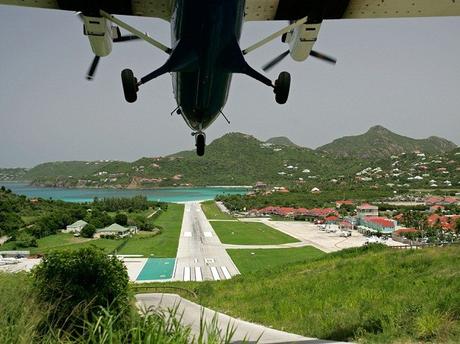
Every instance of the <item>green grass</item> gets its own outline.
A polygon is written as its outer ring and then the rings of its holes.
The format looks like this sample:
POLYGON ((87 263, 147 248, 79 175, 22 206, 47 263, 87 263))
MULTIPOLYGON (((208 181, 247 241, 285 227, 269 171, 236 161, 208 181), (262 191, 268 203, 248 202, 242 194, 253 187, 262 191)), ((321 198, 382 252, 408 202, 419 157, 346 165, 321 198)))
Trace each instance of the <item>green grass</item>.
POLYGON ((0 246, 0 250, 27 250, 31 252, 31 254, 42 254, 47 253, 53 250, 74 250, 86 247, 94 246, 103 249, 106 253, 111 253, 117 246, 121 244, 122 240, 100 239, 87 239, 79 237, 75 237, 70 233, 60 233, 48 236, 37 240, 38 247, 16 248, 14 242, 5 243, 4 245, 0 246))
POLYGON ((137 255, 150 256, 154 251, 157 245, 158 236, 160 236, 160 233, 150 232, 142 232, 137 234, 133 237, 128 239, 126 244, 118 251, 118 254, 127 255, 137 255))
POLYGON ((222 212, 217 206, 215 202, 216 201, 209 201, 201 203, 201 207, 207 218, 213 220, 211 219, 222 220, 235 220, 235 218, 228 214, 222 212))
POLYGON ((272 269, 284 265, 307 261, 326 255, 322 251, 310 246, 305 246, 307 247, 280 249, 258 249, 254 250, 240 249, 232 249, 227 251, 238 268, 241 273, 244 274, 261 270, 272 269))
POLYGON ((280 244, 296 242, 299 241, 287 235, 262 223, 254 222, 242 222, 238 221, 234 222, 219 222, 218 221, 210 223, 223 243, 228 244, 254 245, 275 244, 280 244))
POLYGON ((157 257, 167 257, 171 258, 176 257, 182 222, 184 210, 184 205, 170 203, 172 204, 168 204, 168 208, 166 212, 162 212, 158 218, 153 222, 162 228, 161 233, 153 238, 150 239, 153 246, 150 253, 148 255, 152 254, 157 257))
POLYGON ((227 281, 175 285, 193 288, 203 305, 236 317, 306 336, 334 340, 380 343, 413 343, 417 342, 460 343, 460 251, 458 247, 417 250, 397 250, 381 247, 351 249, 327 255, 311 262, 287 265, 253 274, 243 275, 227 281))

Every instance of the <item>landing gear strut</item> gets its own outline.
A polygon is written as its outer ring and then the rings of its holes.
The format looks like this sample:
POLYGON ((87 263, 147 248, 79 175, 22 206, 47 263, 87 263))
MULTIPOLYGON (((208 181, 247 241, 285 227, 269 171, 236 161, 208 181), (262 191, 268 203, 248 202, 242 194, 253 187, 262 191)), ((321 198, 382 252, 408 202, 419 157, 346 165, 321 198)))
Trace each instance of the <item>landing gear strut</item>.
POLYGON ((194 133, 195 139, 196 152, 198 156, 203 156, 205 152, 205 143, 206 137, 204 133, 202 132, 196 132, 198 133, 194 133))

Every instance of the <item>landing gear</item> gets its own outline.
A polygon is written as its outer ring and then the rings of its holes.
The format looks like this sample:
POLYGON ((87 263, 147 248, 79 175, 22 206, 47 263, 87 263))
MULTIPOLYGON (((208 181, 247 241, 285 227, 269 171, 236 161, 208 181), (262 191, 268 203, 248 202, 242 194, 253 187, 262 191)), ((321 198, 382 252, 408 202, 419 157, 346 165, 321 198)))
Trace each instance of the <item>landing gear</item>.
POLYGON ((121 74, 123 89, 125 98, 127 102, 132 103, 136 101, 137 99, 137 91, 139 90, 138 86, 138 82, 133 73, 132 70, 128 69, 124 69, 121 74))
POLYGON ((275 82, 274 87, 275 99, 278 104, 285 104, 287 101, 289 94, 291 78, 289 73, 287 72, 281 72, 278 78, 275 82))
POLYGON ((198 156, 203 156, 205 152, 205 142, 206 138, 204 133, 200 132, 196 133, 195 134, 195 138, 196 152, 198 156))

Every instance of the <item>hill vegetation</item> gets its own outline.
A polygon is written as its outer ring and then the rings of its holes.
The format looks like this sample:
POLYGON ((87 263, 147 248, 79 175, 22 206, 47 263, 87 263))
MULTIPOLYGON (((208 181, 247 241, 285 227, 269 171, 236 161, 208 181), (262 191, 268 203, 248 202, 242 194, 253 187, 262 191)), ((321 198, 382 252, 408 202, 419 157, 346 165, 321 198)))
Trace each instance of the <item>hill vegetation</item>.
POLYGON ((433 136, 426 139, 414 139, 396 134, 381 126, 374 126, 365 133, 360 135, 345 137, 337 139, 330 143, 317 148, 317 151, 320 151, 341 157, 351 157, 368 159, 371 158, 387 158, 393 155, 398 155, 402 153, 409 153, 417 150, 429 154, 440 154, 448 152, 457 147, 455 144, 445 139, 433 136))
POLYGON ((422 342, 445 343, 456 343, 460 341, 460 298, 458 292, 460 285, 460 251, 457 247, 416 250, 397 250, 378 245, 355 249, 350 249, 309 260, 307 254, 304 262, 293 263, 242 275, 227 281, 196 283, 177 283, 176 285, 193 289, 198 295, 201 304, 239 318, 310 337, 333 340, 373 343, 418 343, 422 342))
POLYGON ((238 133, 227 134, 208 144, 205 157, 197 157, 194 151, 185 151, 164 157, 145 157, 133 162, 109 161, 79 162, 80 161, 44 163, 23 173, 19 178, 31 181, 38 186, 92 188, 152 188, 170 186, 254 185, 258 180, 270 185, 302 186, 306 189, 314 187, 331 187, 330 182, 342 184, 350 186, 364 182, 364 187, 385 185, 389 183, 403 187, 425 188, 433 184, 447 183, 443 187, 453 187, 459 176, 458 172, 460 155, 452 153, 456 145, 446 140, 432 137, 424 140, 417 140, 398 135, 380 126, 375 126, 363 135, 342 138, 315 150, 299 147, 286 138, 280 137, 263 142, 249 135, 238 133), (419 179, 420 175, 409 184, 407 179, 423 173, 424 177, 419 179), (399 168, 402 172, 394 173, 394 168, 399 168), (413 151, 421 152, 422 158, 413 151))
POLYGON ((267 140, 266 143, 272 144, 274 145, 278 145, 291 146, 298 147, 298 145, 297 145, 290 140, 289 138, 283 136, 281 137, 274 137, 267 140))

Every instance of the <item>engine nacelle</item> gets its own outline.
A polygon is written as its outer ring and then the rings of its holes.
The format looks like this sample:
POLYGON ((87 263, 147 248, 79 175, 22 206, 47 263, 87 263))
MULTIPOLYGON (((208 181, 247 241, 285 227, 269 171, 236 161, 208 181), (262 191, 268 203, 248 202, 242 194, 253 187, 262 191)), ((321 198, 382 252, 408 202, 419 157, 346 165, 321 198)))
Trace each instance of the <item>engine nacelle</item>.
POLYGON ((299 26, 287 34, 286 38, 286 42, 289 43, 291 57, 296 61, 305 61, 309 56, 317 39, 319 32, 321 24, 311 24, 307 23, 299 26))
POLYGON ((110 54, 112 50, 112 46, 113 38, 118 37, 119 31, 117 27, 112 27, 110 23, 106 18, 100 17, 92 17, 84 16, 84 33, 88 38, 90 42, 91 47, 95 55, 102 57, 106 56, 110 54))

